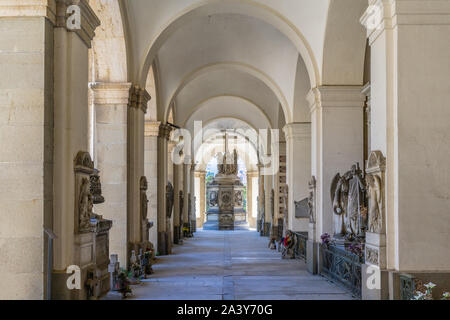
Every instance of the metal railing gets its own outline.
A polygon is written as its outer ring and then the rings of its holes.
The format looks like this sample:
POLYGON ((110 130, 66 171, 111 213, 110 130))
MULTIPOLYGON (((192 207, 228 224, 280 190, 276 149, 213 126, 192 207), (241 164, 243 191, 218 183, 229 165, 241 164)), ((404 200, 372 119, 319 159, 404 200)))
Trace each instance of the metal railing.
POLYGON ((307 256, 307 252, 306 248, 307 248, 308 233, 306 232, 293 232, 295 239, 295 245, 294 250, 295 256, 297 259, 301 259, 305 261, 306 263, 307 256))
POLYGON ((322 260, 321 267, 321 275, 336 283, 341 285, 350 291, 355 296, 359 298, 361 297, 361 280, 362 276, 361 269, 361 265, 364 263, 363 258, 346 250, 343 248, 332 245, 320 245, 321 256, 322 260))

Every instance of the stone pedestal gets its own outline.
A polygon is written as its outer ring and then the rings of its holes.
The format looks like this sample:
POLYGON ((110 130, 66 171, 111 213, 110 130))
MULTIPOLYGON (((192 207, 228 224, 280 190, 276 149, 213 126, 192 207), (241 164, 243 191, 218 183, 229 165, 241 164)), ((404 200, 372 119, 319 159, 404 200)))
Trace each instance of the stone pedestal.
POLYGON ((109 233, 111 229, 113 224, 111 220, 107 220, 102 218, 97 218, 95 224, 94 252, 95 260, 95 272, 94 277, 97 282, 94 288, 94 292, 93 293, 95 298, 99 298, 103 296, 111 289, 110 283, 110 274, 108 268, 110 262, 109 257, 109 233))

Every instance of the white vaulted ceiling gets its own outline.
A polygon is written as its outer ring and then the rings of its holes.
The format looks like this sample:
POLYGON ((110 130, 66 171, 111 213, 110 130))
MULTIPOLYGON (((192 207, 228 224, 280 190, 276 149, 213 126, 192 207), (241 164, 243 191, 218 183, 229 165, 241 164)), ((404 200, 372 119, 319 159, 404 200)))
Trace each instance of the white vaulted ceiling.
POLYGON ((144 87, 151 66, 155 74, 158 120, 166 121, 171 110, 178 125, 188 125, 197 118, 207 121, 220 117, 231 117, 243 120, 257 127, 264 124, 268 127, 277 128, 282 117, 286 122, 309 121, 308 107, 304 102, 305 93, 312 87, 323 85, 361 85, 364 65, 365 35, 364 29, 359 23, 359 18, 367 6, 367 0, 160 0, 119 0, 127 42, 128 80, 144 87), (283 113, 280 117, 280 105, 283 113))

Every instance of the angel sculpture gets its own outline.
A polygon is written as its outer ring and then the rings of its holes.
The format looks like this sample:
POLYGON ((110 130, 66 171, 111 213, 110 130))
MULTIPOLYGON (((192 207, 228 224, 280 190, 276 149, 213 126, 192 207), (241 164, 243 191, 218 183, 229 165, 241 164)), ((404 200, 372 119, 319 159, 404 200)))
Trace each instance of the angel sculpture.
POLYGON ((383 202, 382 201, 381 184, 381 180, 379 176, 373 175, 367 175, 366 178, 367 188, 368 186, 369 206, 368 214, 369 216, 368 231, 374 233, 378 233, 381 231, 382 219, 381 215, 383 202))
POLYGON ((346 227, 347 221, 347 213, 346 213, 348 198, 348 192, 349 188, 348 184, 348 180, 343 177, 339 173, 332 179, 331 190, 331 198, 334 215, 334 236, 337 238, 343 238, 347 233, 346 227))

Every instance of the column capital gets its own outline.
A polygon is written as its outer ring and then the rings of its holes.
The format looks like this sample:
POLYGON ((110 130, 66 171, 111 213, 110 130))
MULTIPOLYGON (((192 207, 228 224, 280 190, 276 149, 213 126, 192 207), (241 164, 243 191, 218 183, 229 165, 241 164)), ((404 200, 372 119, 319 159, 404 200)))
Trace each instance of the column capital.
POLYGON ((157 121, 145 120, 145 131, 144 135, 147 137, 158 137, 159 133, 159 129, 161 122, 157 121))
MULTIPOLYGON (((95 30, 101 23, 99 19, 93 10, 90 6, 87 0, 56 0, 56 27, 63 28, 70 32, 75 32, 87 46, 89 48, 91 48, 91 42, 95 35, 95 30), (81 23, 80 28, 70 28, 68 19, 71 18, 74 13, 67 12, 68 8, 73 5, 76 5, 80 10, 81 17, 80 18, 81 23)), ((46 1, 50 3, 50 0, 46 1)))
POLYGON ((129 96, 131 85, 131 83, 103 83, 98 82, 90 84, 90 88, 93 93, 93 100, 94 104, 99 105, 122 105, 127 104, 129 100, 129 96))
POLYGON ((288 142, 291 140, 295 140, 309 138, 311 137, 311 123, 307 122, 303 123, 292 123, 286 124, 284 128, 283 126, 283 131, 285 135, 286 141, 288 142))
POLYGON ((130 90, 129 91, 129 107, 142 110, 145 114, 147 110, 147 105, 148 101, 150 101, 151 97, 147 91, 135 85, 136 86, 131 86, 130 90))
POLYGON ((247 176, 252 177, 258 177, 259 172, 257 171, 247 171, 247 176))
POLYGON ((362 91, 362 86, 322 86, 311 89, 307 95, 307 100, 310 106, 310 111, 313 112, 317 109, 324 108, 363 108, 365 103, 366 98, 362 91))
POLYGON ((159 126, 159 128, 158 137, 161 138, 168 140, 169 140, 170 136, 170 135, 172 128, 170 125, 161 123, 159 126))
POLYGON ((206 177, 206 171, 200 170, 198 170, 194 172, 195 176, 196 177, 197 177, 201 179, 206 177))
POLYGON ((0 1, 0 17, 43 17, 49 20, 52 24, 56 25, 56 0, 36 0, 22 1, 21 3, 17 3, 17 0, 12 0, 8 1, 0 1))

